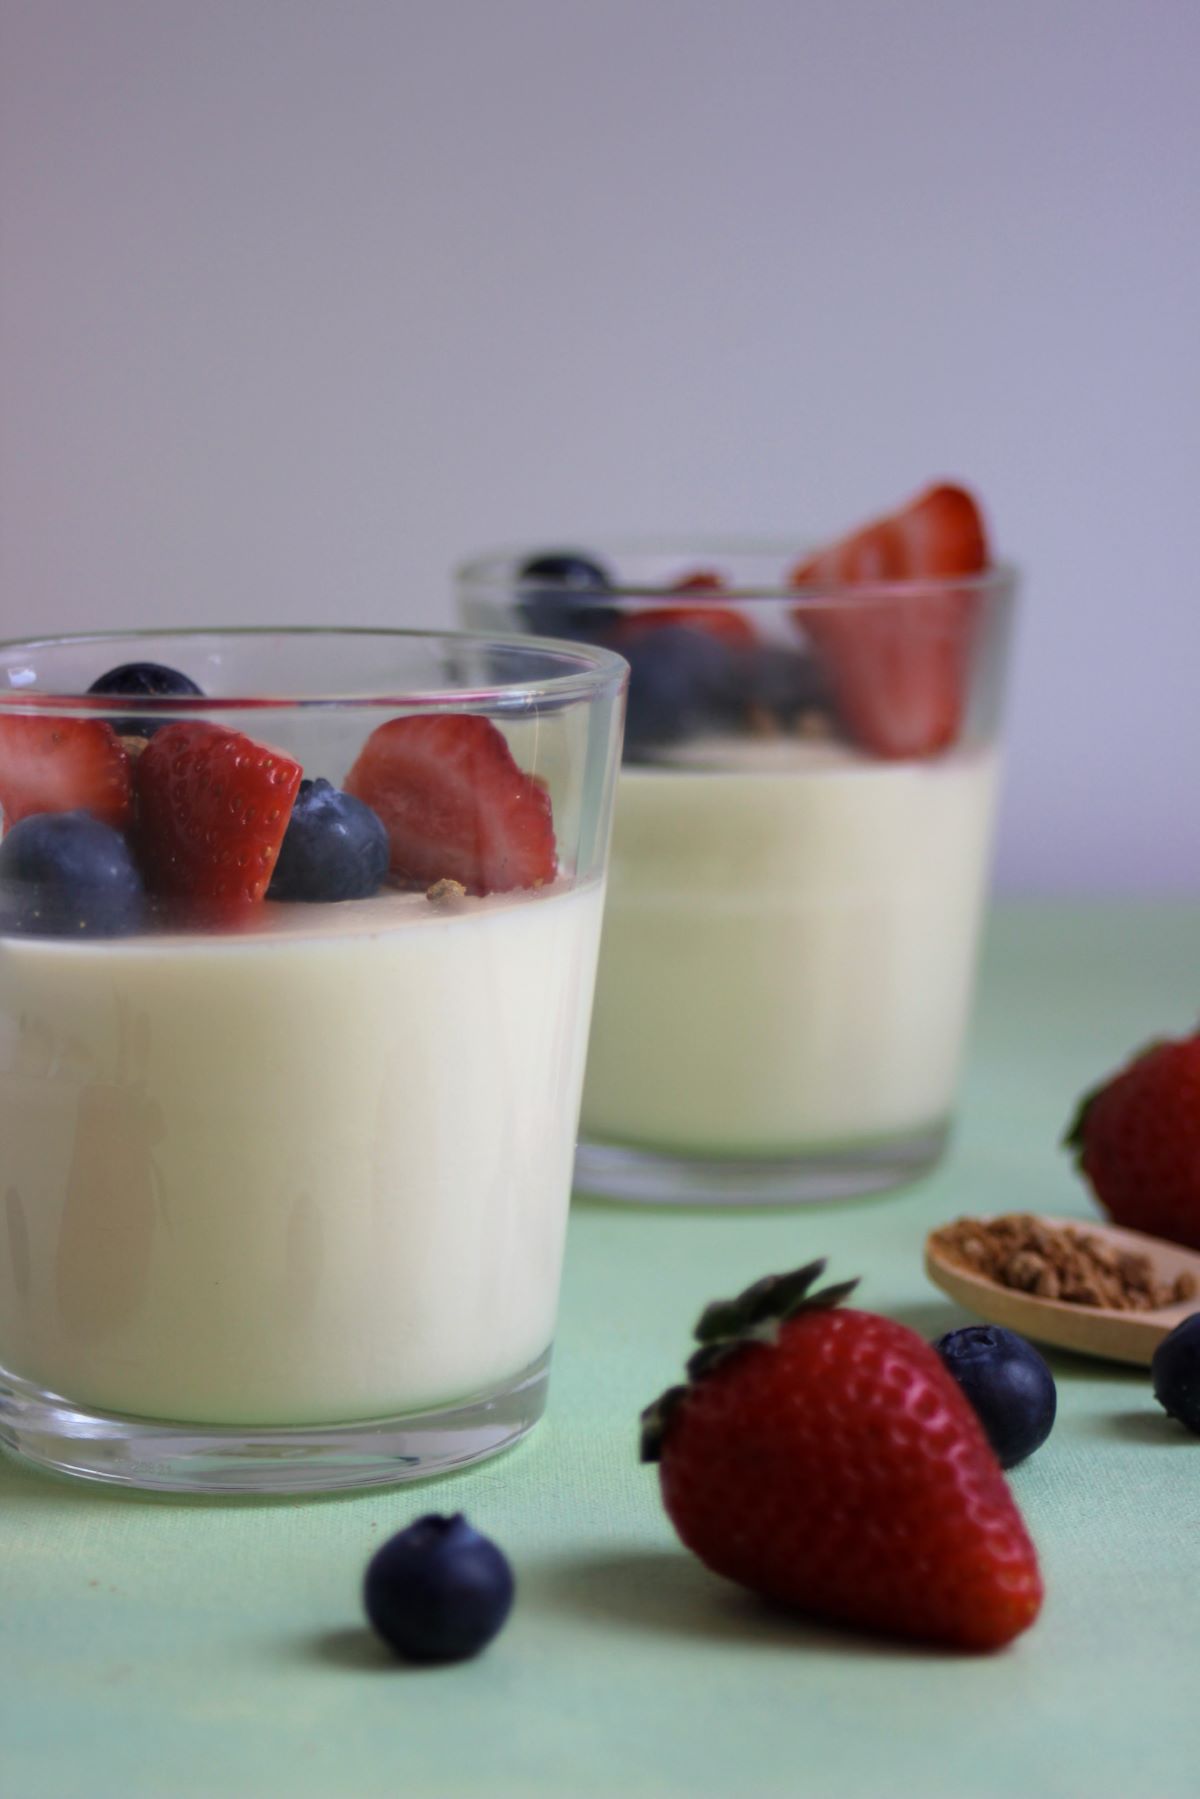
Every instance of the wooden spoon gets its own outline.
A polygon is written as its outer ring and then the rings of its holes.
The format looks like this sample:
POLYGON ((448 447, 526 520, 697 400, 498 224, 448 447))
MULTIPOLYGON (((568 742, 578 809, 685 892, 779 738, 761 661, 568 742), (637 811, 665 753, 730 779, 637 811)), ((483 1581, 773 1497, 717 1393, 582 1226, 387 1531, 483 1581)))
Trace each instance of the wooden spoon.
MULTIPOLYGON (((1200 1308, 1200 1295, 1153 1311, 1124 1311, 1047 1299, 1003 1285, 950 1259, 931 1234, 925 1245, 925 1270, 931 1281, 966 1309, 988 1321, 1012 1330, 1031 1340, 1102 1359, 1149 1367, 1157 1344, 1185 1317, 1200 1308)), ((1116 1250, 1138 1252, 1148 1257, 1157 1280, 1169 1282, 1188 1270, 1200 1278, 1200 1254, 1146 1234, 1087 1220, 1042 1217, 1040 1221, 1048 1226, 1083 1231, 1110 1244, 1116 1250)))

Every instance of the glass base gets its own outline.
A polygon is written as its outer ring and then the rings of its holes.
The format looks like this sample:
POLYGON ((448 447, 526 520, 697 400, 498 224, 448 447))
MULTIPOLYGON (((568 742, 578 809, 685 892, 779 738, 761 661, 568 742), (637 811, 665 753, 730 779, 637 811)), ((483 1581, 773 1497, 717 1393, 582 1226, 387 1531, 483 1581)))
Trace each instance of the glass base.
POLYGON ((292 1495, 384 1486, 423 1478, 474 1463, 514 1444, 532 1428, 545 1408, 550 1352, 502 1386, 447 1405, 401 1416, 335 1425, 267 1427, 178 1424, 85 1410, 0 1370, 0 1444, 43 1469, 95 1481, 169 1493, 257 1496, 292 1495))
POLYGON ((581 1141, 576 1154, 574 1186, 581 1195, 633 1203, 682 1206, 793 1205, 834 1201, 881 1193, 905 1184, 934 1168, 944 1152, 951 1131, 948 1120, 909 1134, 839 1149, 820 1150, 777 1159, 724 1159, 692 1158, 608 1143, 581 1141))

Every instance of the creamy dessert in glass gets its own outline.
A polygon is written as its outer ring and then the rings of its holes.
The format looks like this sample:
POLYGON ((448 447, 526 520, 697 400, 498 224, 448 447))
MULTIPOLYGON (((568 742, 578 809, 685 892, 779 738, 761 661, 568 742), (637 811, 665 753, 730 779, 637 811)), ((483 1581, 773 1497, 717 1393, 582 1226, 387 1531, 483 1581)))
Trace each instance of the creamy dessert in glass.
POLYGON ((813 555, 789 546, 694 544, 502 553, 477 559, 458 572, 461 613, 475 628, 530 630, 609 645, 633 668, 575 1178, 582 1191, 656 1203, 783 1202, 834 1198, 892 1187, 933 1165, 946 1144, 967 1031, 988 871, 997 780, 1002 689, 1015 586, 1013 570, 991 560, 978 507, 961 488, 940 487, 813 555))
POLYGON ((0 1442, 55 1469, 180 1491, 297 1491, 388 1482, 477 1459, 524 1434, 544 1407, 598 942, 625 667, 604 650, 415 632, 252 632, 63 640, 0 646, 0 1193, 0 1442))

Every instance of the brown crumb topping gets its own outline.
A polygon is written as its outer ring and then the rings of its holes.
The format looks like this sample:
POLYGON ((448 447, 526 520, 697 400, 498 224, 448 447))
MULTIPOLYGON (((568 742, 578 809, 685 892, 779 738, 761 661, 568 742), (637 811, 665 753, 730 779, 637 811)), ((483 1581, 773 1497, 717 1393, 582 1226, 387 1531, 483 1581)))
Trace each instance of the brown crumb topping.
POLYGON ((466 897, 466 888, 461 882, 448 878, 442 878, 426 890, 426 898, 433 903, 450 903, 466 897))
POLYGON ((782 728, 778 715, 769 707, 755 700, 747 706, 745 717, 746 727, 750 735, 759 738, 777 738, 782 734, 782 728))
POLYGON ((1140 1252, 1122 1250, 1085 1229, 1053 1225, 1030 1214, 1009 1214, 987 1221, 962 1217, 933 1234, 932 1242, 949 1260, 1000 1285, 1052 1300, 1122 1311, 1149 1311, 1194 1299, 1200 1289, 1195 1274, 1186 1270, 1170 1280, 1157 1279, 1150 1256, 1140 1252))

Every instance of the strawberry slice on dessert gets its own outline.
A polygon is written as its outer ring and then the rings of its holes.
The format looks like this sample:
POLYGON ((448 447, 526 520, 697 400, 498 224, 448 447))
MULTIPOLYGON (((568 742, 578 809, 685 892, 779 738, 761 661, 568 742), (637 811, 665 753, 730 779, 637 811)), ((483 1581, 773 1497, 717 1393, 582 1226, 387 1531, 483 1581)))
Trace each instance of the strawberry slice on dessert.
MULTIPOLYGON (((708 604, 672 604, 668 606, 647 608, 624 616, 609 641, 619 649, 622 642, 635 641, 650 631, 667 626, 684 626, 706 632, 730 649, 746 648, 755 641, 755 633, 748 619, 732 609, 708 604)), ((675 581, 669 591, 681 595, 719 594, 728 591, 724 578, 714 570, 700 569, 675 581)))
POLYGON ((345 789, 376 811, 389 833, 392 875, 408 884, 430 885, 442 879, 458 881, 473 896, 537 887, 554 880, 557 864, 551 802, 543 783, 519 768, 501 732, 488 719, 467 713, 397 717, 378 727, 369 737, 346 780, 345 789))
POLYGON ((0 717, 0 800, 6 829, 34 814, 84 810, 113 829, 122 830, 131 816, 132 779, 130 758, 111 726, 100 720, 11 715, 0 717))
POLYGON ((300 764, 240 733, 203 721, 181 721, 159 728, 135 764, 138 811, 138 849, 149 889, 222 912, 235 913, 261 903, 273 872, 302 775, 300 764))
POLYGON ((727 591, 727 584, 720 573, 711 569, 697 569, 679 578, 672 584, 671 591, 677 593, 715 593, 727 591))
POLYGON ((971 593, 942 583, 980 574, 989 564, 986 534, 978 505, 964 488, 943 484, 929 488, 897 512, 858 529, 795 567, 790 578, 796 587, 860 589, 827 606, 815 603, 795 613, 828 669, 840 711, 853 734, 868 749, 885 759, 933 755, 956 741, 961 728, 967 690, 976 608, 971 593), (871 596, 871 587, 892 582, 912 583, 913 591, 902 596, 871 596), (922 591, 921 582, 937 583, 922 591))

